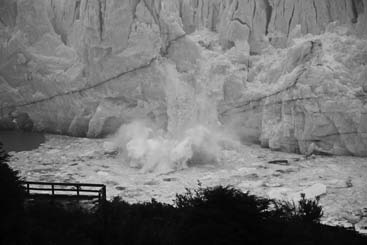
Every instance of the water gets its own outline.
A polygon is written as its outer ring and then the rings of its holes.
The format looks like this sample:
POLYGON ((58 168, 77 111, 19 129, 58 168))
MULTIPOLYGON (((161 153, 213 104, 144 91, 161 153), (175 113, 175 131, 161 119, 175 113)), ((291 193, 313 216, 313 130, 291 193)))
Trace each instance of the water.
POLYGON ((13 151, 17 152, 22 151, 29 151, 38 148, 40 144, 45 142, 45 137, 43 134, 39 133, 32 132, 14 131, 1 131, 0 129, 0 142, 3 143, 3 148, 8 152, 13 151))

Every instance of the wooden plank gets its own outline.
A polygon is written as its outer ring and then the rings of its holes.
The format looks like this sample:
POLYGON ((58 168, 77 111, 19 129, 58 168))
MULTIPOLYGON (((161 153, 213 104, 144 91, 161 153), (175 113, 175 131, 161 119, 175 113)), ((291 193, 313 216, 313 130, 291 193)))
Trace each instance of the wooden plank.
MULTIPOLYGON (((28 188, 28 190, 32 190, 47 191, 52 191, 52 189, 51 188, 41 188, 35 187, 32 187, 28 188)), ((66 189, 58 188, 54 188, 53 190, 56 191, 74 192, 77 192, 77 189, 66 189)), ((89 190, 79 189, 80 192, 87 192, 98 193, 102 191, 98 190, 89 190)))
POLYGON ((28 184, 45 185, 50 185, 55 184, 53 185, 68 186, 82 186, 97 187, 101 187, 105 186, 104 184, 100 184, 84 183, 69 183, 51 182, 46 182, 28 181, 21 181, 22 184, 28 184))
POLYGON ((98 199, 98 196, 90 195, 82 195, 78 196, 72 195, 56 195, 46 194, 42 194, 36 193, 38 194, 33 194, 29 195, 29 197, 34 198, 50 198, 50 199, 54 198, 58 198, 63 199, 63 198, 68 199, 98 199))

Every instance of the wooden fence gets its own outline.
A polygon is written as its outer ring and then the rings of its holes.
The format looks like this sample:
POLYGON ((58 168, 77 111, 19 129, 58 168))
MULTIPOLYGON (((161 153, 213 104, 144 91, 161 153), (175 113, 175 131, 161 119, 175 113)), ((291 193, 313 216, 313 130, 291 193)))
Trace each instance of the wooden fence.
POLYGON ((46 182, 22 181, 22 185, 23 185, 29 198, 49 198, 68 199, 89 200, 98 199, 99 203, 106 201, 106 186, 102 184, 78 183, 68 183, 46 182))

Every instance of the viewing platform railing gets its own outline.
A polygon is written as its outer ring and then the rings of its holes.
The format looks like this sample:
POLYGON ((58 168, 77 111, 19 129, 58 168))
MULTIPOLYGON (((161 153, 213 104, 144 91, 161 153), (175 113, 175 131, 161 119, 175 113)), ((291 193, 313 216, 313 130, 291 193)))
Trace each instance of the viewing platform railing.
POLYGON ((24 186, 26 193, 29 198, 51 198, 68 199, 89 200, 98 199, 99 203, 106 201, 106 186, 102 184, 78 183, 68 183, 46 182, 26 181, 22 181, 22 185, 24 186))

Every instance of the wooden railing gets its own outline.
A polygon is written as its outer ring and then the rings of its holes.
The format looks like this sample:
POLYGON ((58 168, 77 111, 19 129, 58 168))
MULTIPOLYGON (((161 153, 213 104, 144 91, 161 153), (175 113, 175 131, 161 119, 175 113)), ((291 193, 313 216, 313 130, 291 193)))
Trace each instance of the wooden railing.
POLYGON ((22 181, 22 185, 23 185, 26 191, 28 197, 33 198, 42 198, 79 199, 88 199, 92 200, 94 199, 98 199, 99 203, 106 201, 106 186, 102 184, 78 183, 68 183, 46 182, 22 181))

